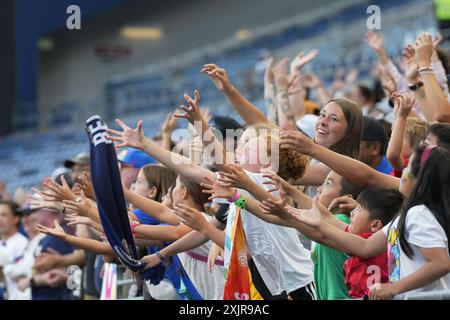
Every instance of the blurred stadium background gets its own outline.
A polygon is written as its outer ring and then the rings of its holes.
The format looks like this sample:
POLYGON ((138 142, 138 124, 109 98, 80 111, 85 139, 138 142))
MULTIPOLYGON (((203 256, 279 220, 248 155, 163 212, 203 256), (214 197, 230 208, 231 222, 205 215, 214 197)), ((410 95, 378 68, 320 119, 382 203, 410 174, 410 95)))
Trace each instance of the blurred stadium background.
POLYGON ((369 70, 377 58, 361 40, 366 30, 367 6, 374 4, 380 6, 382 28, 386 34, 386 44, 391 56, 399 56, 399 43, 411 42, 420 31, 436 31, 432 0, 342 0, 338 1, 316 0, 245 0, 210 1, 206 0, 162 1, 140 0, 1 0, 0 33, 2 57, 0 61, 0 181, 5 181, 10 195, 19 187, 29 188, 38 184, 66 159, 89 148, 84 126, 85 119, 98 112, 114 128, 113 119, 120 117, 134 125, 138 119, 144 119, 144 128, 148 136, 156 135, 168 112, 172 111, 182 103, 183 94, 199 88, 204 106, 209 106, 213 114, 233 114, 223 97, 200 71, 202 64, 213 62, 226 68, 233 83, 258 106, 264 110, 262 73, 258 65, 269 53, 277 57, 292 57, 301 49, 318 48, 321 54, 307 67, 331 84, 336 69, 343 67, 360 69, 360 80, 369 79, 369 70), (81 7, 82 30, 67 30, 66 25, 66 8, 73 3, 81 7))

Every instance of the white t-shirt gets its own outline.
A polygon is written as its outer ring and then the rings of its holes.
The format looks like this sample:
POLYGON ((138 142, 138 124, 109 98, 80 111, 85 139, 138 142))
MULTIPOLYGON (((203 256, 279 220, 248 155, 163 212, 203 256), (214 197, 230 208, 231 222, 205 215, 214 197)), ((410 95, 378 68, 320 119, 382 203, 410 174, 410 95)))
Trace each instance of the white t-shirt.
MULTIPOLYGON (((408 210, 405 223, 405 229, 406 241, 411 245, 412 253, 412 258, 408 258, 402 249, 400 245, 398 234, 398 226, 399 218, 386 225, 383 229, 384 234, 388 237, 388 256, 389 278, 389 282, 395 282, 415 272, 419 269, 427 262, 424 256, 420 252, 419 248, 445 248, 448 253, 448 240, 444 230, 429 209, 424 205, 417 205, 408 210)), ((450 273, 432 283, 424 287, 407 292, 409 293, 442 290, 446 290, 450 289, 450 273)))
MULTIPOLYGON (((272 295, 277 295, 285 290, 289 293, 307 285, 313 281, 313 264, 308 250, 303 247, 299 239, 297 231, 295 229, 268 223, 258 218, 246 210, 242 210, 242 220, 248 246, 253 260, 261 276, 272 295)), ((267 189, 272 187, 262 183, 266 180, 261 173, 254 173, 246 171, 247 174, 253 181, 267 189)), ((240 190, 248 197, 252 196, 244 190, 240 190)), ((230 204, 230 210, 235 209, 235 204, 230 204)))
MULTIPOLYGON (((33 239, 29 241, 23 253, 23 257, 18 257, 16 263, 5 266, 3 271, 6 276, 10 278, 28 277, 29 279, 32 275, 32 268, 35 260, 35 256, 34 254, 40 242, 46 235, 39 232, 33 239)), ((31 288, 28 287, 25 291, 16 290, 12 292, 8 292, 8 300, 31 300, 31 288)))
MULTIPOLYGON (((187 274, 198 291, 204 300, 222 300, 223 298, 225 280, 224 277, 224 267, 216 264, 209 273, 207 269, 207 263, 192 256, 185 252, 177 254, 187 274)), ((194 254, 192 255, 204 257, 205 261, 208 257, 212 242, 213 241, 209 241, 204 244, 194 249, 188 251, 194 254)), ((204 217, 209 221, 212 217, 203 213, 204 217)))
MULTIPOLYGON (((26 247, 28 243, 27 238, 18 232, 12 236, 5 241, 0 241, 0 265, 8 269, 8 265, 15 264, 17 260, 23 256, 26 247)), ((5 274, 5 279, 8 295, 14 294, 16 290, 18 290, 16 282, 7 274, 5 274)))

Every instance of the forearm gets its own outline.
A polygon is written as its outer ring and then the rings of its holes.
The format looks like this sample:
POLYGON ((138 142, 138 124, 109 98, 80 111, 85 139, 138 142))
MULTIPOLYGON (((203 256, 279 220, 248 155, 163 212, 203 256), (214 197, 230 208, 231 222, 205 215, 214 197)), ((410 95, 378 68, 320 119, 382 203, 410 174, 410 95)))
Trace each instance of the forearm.
POLYGON ((295 120, 295 119, 294 115, 290 106, 289 100, 286 92, 282 91, 280 91, 277 95, 276 99, 277 103, 278 114, 279 126, 284 130, 298 130, 295 120))
MULTIPOLYGON (((199 132, 203 145, 204 149, 204 153, 208 158, 209 162, 219 170, 223 164, 230 164, 234 163, 233 153, 229 154, 225 151, 227 150, 234 151, 234 145, 226 146, 223 145, 223 142, 232 141, 227 139, 227 137, 223 137, 219 140, 210 128, 207 122, 203 119, 201 127, 202 127, 201 134, 199 132)), ((195 126, 196 130, 200 131, 200 129, 195 126)))
POLYGON ((447 99, 437 81, 434 73, 422 73, 421 78, 424 84, 425 94, 430 104, 431 105, 436 107, 436 120, 440 122, 450 122, 450 104, 447 99))
POLYGON ((268 119, 265 117, 264 113, 255 106, 244 97, 240 93, 236 88, 232 86, 232 87, 224 92, 227 98, 230 103, 240 115, 247 125, 250 125, 260 123, 269 123, 268 119))
POLYGON ((171 132, 163 132, 161 136, 162 136, 162 148, 166 150, 171 151, 171 132))
POLYGON ((135 207, 140 209, 148 215, 157 219, 161 222, 166 223, 173 225, 179 225, 179 220, 177 216, 170 209, 159 203, 153 200, 144 197, 130 190, 125 192, 126 200, 130 203, 135 207))
POLYGON ((221 248, 224 249, 225 235, 225 233, 212 225, 208 223, 207 227, 201 231, 207 237, 221 248))
POLYGON ((140 246, 153 247, 163 247, 164 245, 163 241, 146 239, 142 238, 135 238, 135 241, 136 245, 140 246))
POLYGON ((387 54, 386 50, 383 48, 380 50, 379 50, 376 52, 379 60, 380 62, 383 66, 387 64, 389 61, 390 60, 388 55, 387 54))
POLYGON ((317 97, 321 106, 323 106, 327 104, 331 98, 331 96, 326 89, 322 83, 317 86, 316 91, 317 97))
POLYGON ((378 186, 388 188, 393 188, 398 189, 400 184, 400 179, 380 173, 367 165, 359 161, 346 156, 341 155, 316 144, 311 154, 316 159, 327 165, 331 169, 346 179, 363 187, 374 186, 378 186))
POLYGON ((202 245, 209 241, 208 237, 199 231, 193 230, 176 241, 171 244, 160 251, 163 256, 166 257, 197 248, 202 245))
POLYGON ((396 288, 396 294, 397 294, 424 287, 444 276, 449 272, 448 261, 428 261, 419 269, 413 273, 401 279, 393 284, 396 288))
POLYGON ((268 113, 267 117, 269 121, 276 125, 278 125, 278 121, 277 108, 275 97, 276 94, 274 85, 269 83, 265 83, 268 81, 265 82, 264 93, 264 99, 266 108, 268 112, 268 113))
POLYGON ((203 182, 203 177, 207 176, 214 180, 215 177, 214 173, 199 166, 195 164, 189 159, 183 156, 169 151, 162 148, 155 143, 149 139, 145 138, 143 151, 150 155, 159 162, 174 171, 198 183, 203 182))
POLYGON ((153 225, 142 225, 142 224, 135 227, 134 231, 137 237, 146 239, 166 241, 175 241, 179 239, 192 230, 188 227, 184 225, 175 226, 153 225))
MULTIPOLYGON (((114 255, 114 252, 111 246, 107 242, 103 242, 91 239, 77 237, 72 235, 66 234, 61 240, 71 244, 77 248, 89 251, 99 254, 114 255)), ((77 264, 77 262, 81 261, 81 253, 77 256, 68 257, 70 255, 62 256, 64 260, 61 263, 66 266, 70 265, 77 264)), ((83 253, 83 265, 84 263, 84 252, 81 250, 76 251, 83 253)))
POLYGON ((249 212, 265 222, 279 225, 284 226, 291 227, 287 221, 286 222, 287 217, 286 214, 283 214, 283 217, 271 214, 267 214, 263 212, 260 206, 260 202, 252 198, 248 197, 246 197, 246 204, 245 209, 249 212))
POLYGON ((398 170, 402 170, 404 168, 404 164, 403 160, 401 156, 402 147, 407 119, 401 116, 398 116, 394 123, 394 125, 391 136, 386 153, 387 158, 393 167, 398 170))
POLYGON ((301 88, 294 93, 290 93, 288 96, 289 105, 291 108, 295 121, 302 118, 305 114, 306 113, 305 102, 303 96, 303 92, 304 90, 305 89, 301 88))
POLYGON ((430 104, 425 94, 425 91, 423 87, 414 91, 414 96, 416 100, 416 102, 420 107, 420 109, 425 117, 427 121, 427 122, 432 123, 436 122, 436 110, 434 106, 430 104))

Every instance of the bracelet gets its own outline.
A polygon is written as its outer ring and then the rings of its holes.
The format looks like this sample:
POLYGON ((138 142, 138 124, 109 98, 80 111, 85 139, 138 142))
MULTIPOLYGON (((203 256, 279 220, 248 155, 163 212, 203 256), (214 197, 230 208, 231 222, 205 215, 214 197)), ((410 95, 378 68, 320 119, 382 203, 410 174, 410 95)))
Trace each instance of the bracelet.
POLYGON ((156 251, 155 254, 159 257, 162 262, 166 261, 165 260, 165 258, 161 255, 160 251, 156 251))
POLYGON ((243 193, 239 199, 234 202, 236 206, 242 209, 245 209, 246 203, 245 196, 243 193))
POLYGON ((279 91, 277 94, 281 96, 281 98, 285 99, 288 98, 288 94, 287 91, 286 91, 282 90, 284 91, 279 91))
POLYGON ((434 73, 434 68, 430 66, 428 67, 422 67, 418 68, 418 73, 434 73))
POLYGON ((229 198, 229 202, 232 203, 239 199, 241 196, 240 192, 237 190, 236 190, 232 197, 229 198))

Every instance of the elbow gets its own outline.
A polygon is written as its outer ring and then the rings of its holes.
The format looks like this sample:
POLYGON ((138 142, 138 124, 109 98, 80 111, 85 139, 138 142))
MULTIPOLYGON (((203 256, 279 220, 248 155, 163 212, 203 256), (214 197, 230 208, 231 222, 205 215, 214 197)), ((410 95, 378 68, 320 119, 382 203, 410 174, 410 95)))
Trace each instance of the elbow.
POLYGON ((436 113, 435 119, 437 122, 446 123, 450 123, 450 114, 446 113, 445 113, 440 112, 436 113))

